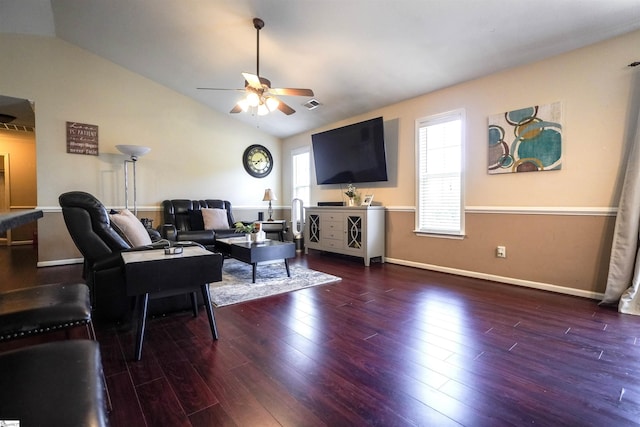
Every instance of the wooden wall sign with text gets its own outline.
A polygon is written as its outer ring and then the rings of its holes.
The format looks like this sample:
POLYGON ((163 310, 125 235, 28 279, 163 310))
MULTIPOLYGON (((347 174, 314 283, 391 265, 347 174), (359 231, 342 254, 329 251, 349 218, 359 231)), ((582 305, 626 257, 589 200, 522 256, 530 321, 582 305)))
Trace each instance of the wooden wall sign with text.
POLYGON ((67 153, 91 155, 99 156, 98 141, 98 127, 99 126, 74 122, 66 122, 67 140, 67 153))

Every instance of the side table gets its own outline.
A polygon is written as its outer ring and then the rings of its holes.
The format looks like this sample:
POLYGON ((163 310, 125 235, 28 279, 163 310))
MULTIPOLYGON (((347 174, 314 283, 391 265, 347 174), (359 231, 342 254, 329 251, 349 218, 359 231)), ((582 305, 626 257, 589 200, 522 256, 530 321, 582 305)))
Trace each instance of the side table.
POLYGON ((146 322, 148 302, 150 295, 161 297, 187 293, 191 293, 194 306, 194 314, 197 314, 195 292, 201 290, 213 338, 217 339, 218 335, 213 311, 210 298, 209 283, 222 280, 222 255, 211 252, 199 246, 184 247, 182 254, 165 255, 164 249, 121 252, 124 263, 127 291, 128 296, 136 296, 136 312, 138 319, 135 356, 136 360, 140 360, 141 356, 146 322))

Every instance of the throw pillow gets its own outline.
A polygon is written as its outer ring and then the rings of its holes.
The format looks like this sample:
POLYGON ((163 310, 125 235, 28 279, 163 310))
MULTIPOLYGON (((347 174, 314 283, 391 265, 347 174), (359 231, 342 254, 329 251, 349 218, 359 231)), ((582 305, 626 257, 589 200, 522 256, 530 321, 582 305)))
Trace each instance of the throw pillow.
POLYGON ((211 230, 230 229, 227 217, 227 213, 226 209, 204 208, 201 209, 204 223, 204 230, 211 230))
POLYGON ((194 231, 199 231, 205 229, 203 217, 201 210, 188 210, 188 213, 190 225, 190 229, 194 231))
POLYGON ((117 213, 109 215, 113 228, 133 247, 148 245, 152 243, 148 232, 139 220, 129 210, 125 209, 117 213))

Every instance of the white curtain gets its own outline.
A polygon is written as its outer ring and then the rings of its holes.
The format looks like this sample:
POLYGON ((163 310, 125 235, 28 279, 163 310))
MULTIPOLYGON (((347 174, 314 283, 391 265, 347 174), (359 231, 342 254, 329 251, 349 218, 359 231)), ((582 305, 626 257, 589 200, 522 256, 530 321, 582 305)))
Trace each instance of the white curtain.
MULTIPOLYGON (((630 142, 631 146, 628 153, 627 163, 616 221, 606 288, 602 304, 618 304, 618 311, 623 313, 640 315, 640 114, 636 105, 630 110, 635 112, 631 116, 636 120, 628 126, 629 134, 634 136, 630 142)), ((635 83, 636 95, 640 92, 640 74, 636 73, 635 83)), ((632 96, 631 100, 635 100, 637 105, 639 96, 632 96)))

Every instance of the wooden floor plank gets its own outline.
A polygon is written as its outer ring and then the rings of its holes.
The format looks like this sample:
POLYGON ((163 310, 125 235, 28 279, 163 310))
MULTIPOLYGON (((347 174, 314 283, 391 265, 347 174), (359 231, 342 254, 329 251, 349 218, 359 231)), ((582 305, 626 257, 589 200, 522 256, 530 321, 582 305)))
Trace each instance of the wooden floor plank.
POLYGON ((190 422, 186 414, 181 406, 174 390, 171 385, 164 377, 141 385, 136 388, 145 418, 148 426, 169 427, 185 427, 190 426, 190 422))
POLYGON ((106 376, 107 384, 113 407, 118 409, 112 411, 109 415, 110 422, 112 427, 135 427, 147 425, 138 398, 137 391, 134 387, 128 372, 121 372, 107 377, 106 376))
POLYGON ((191 363, 184 361, 177 361, 163 366, 164 371, 170 384, 187 415, 197 412, 202 409, 218 403, 218 400, 207 386, 203 379, 191 363))
POLYGON ((290 394, 286 388, 272 379, 268 373, 252 364, 248 364, 234 370, 235 375, 251 393, 265 408, 269 408, 269 411, 281 425, 300 426, 312 427, 324 425, 323 421, 319 418, 311 411, 304 407, 290 394))
POLYGON ((220 403, 212 406, 208 407, 189 416, 192 427, 210 427, 215 426, 234 427, 239 426, 235 422, 224 409, 220 403))

